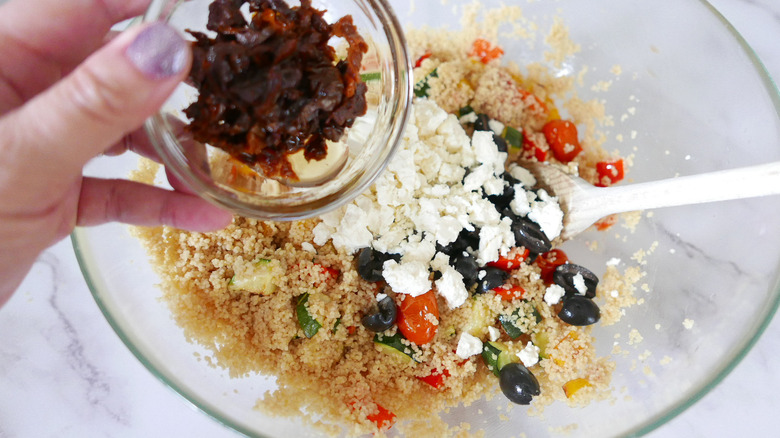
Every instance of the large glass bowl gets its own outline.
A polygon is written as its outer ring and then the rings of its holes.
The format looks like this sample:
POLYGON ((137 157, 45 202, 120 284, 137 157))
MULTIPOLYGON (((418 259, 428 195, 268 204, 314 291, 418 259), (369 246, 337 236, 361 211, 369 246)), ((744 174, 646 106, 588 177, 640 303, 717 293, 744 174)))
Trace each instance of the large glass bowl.
MULTIPOLYGON (((631 265, 636 250, 643 248, 647 289, 636 292, 643 304, 629 308, 619 325, 594 328, 599 353, 609 356, 615 342, 627 353, 615 354, 614 398, 581 408, 552 404, 542 417, 527 417, 524 408, 512 410, 508 421, 499 420, 507 401, 497 399, 451 410, 445 417, 454 424, 465 421, 488 436, 546 436, 554 430, 572 430, 576 437, 642 435, 670 420, 707 393, 742 359, 770 320, 778 307, 778 267, 780 263, 780 198, 772 197, 659 210, 647 215, 634 232, 617 226, 605 232, 590 231, 564 246, 572 258, 597 268, 614 256, 631 265), (633 329, 643 337, 628 336, 633 329)), ((638 182, 780 160, 780 101, 776 90, 750 48, 718 13, 703 0, 668 0, 651 2, 579 1, 522 2, 526 17, 537 22, 542 35, 557 15, 562 17, 582 51, 564 62, 557 74, 575 76, 588 67, 579 90, 581 97, 605 99, 607 112, 614 116, 614 126, 605 126, 606 148, 634 158, 628 180, 638 182), (592 84, 612 82, 607 91, 592 84)), ((125 343, 150 371, 211 417, 249 436, 280 437, 318 435, 295 418, 273 418, 253 409, 256 398, 275 385, 273 377, 228 378, 225 371, 211 367, 201 358, 207 351, 186 341, 159 297, 158 281, 141 247, 120 224, 75 230, 72 241, 88 282, 101 309, 125 343)), ((401 0, 391 2, 403 24, 458 27, 457 6, 468 2, 418 2, 401 0)), ((543 46, 505 41, 506 58, 521 63, 542 60, 543 46)), ((134 168, 134 157, 99 159, 87 168, 91 174, 109 176, 134 168)), ((499 1, 481 1, 484 10, 498 5, 499 1)))

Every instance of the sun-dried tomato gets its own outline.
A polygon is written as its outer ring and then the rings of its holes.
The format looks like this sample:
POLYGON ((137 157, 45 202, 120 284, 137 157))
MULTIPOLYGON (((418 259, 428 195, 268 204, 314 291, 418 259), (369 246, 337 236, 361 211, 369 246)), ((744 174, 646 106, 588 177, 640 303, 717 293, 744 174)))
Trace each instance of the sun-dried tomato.
POLYGON ((331 25, 324 20, 322 11, 312 8, 310 0, 302 0, 299 7, 291 7, 281 0, 215 0, 209 7, 208 29, 216 33, 214 39, 201 32, 189 31, 196 39, 193 45, 193 64, 189 77, 190 82, 199 89, 199 98, 184 111, 190 119, 189 129, 195 140, 218 147, 244 163, 259 168, 267 177, 278 176, 294 180, 298 179, 286 157, 302 149, 307 160, 320 160, 328 154, 326 140, 338 141, 355 119, 366 113, 365 85, 360 78, 361 59, 369 47, 358 33, 351 16, 343 17, 331 25), (332 37, 342 37, 348 44, 346 59, 338 60, 335 49, 328 44, 332 37), (251 19, 247 21, 239 8, 248 2, 251 19))

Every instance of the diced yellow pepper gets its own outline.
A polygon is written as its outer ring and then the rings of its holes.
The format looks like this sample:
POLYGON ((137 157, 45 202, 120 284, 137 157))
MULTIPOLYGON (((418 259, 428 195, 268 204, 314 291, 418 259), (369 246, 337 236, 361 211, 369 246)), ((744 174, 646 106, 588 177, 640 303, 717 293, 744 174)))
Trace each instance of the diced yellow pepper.
POLYGON ((568 381, 562 387, 567 398, 571 398, 575 393, 584 387, 592 386, 588 379, 584 378, 579 378, 568 381))

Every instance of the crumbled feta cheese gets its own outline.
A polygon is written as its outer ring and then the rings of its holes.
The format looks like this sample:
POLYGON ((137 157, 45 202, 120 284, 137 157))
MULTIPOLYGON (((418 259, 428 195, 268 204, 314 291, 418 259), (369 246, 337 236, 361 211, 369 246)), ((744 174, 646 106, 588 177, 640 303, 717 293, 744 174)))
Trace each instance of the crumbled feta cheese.
POLYGON ((549 305, 552 306, 558 303, 565 294, 565 290, 560 286, 556 284, 554 284, 547 287, 544 297, 544 301, 549 305))
POLYGON ((587 291, 587 286, 586 286, 584 278, 581 273, 577 273, 576 275, 572 277, 572 282, 575 288, 580 295, 585 295, 587 291))
POLYGON ((308 252, 316 253, 316 249, 315 248, 311 243, 307 242, 302 242, 301 245, 301 249, 308 252))
MULTIPOLYGON (((429 277, 431 269, 443 274, 435 283, 436 290, 452 308, 459 306, 469 297, 460 275, 449 264, 449 257, 436 251, 437 245, 443 246, 454 242, 462 230, 480 230, 480 247, 467 249, 482 264, 496 260, 515 246, 514 234, 511 229, 511 219, 504 217, 485 196, 503 194, 507 183, 502 177, 507 154, 498 150, 492 132, 478 131, 469 138, 456 116, 445 113, 434 101, 420 99, 415 102, 398 151, 370 190, 357 197, 353 202, 322 216, 321 221, 313 230, 313 244, 324 245, 330 239, 336 248, 352 252, 364 247, 372 247, 378 251, 401 255, 400 263, 393 260, 384 263, 383 274, 389 286, 397 292, 416 296, 427 292, 433 285, 429 277)), ((551 219, 557 204, 556 199, 527 190, 535 185, 535 179, 527 170, 510 164, 511 173, 519 182, 514 186, 516 195, 511 208, 526 217, 536 210, 543 230, 549 236, 554 230, 551 219)), ((460 118, 465 122, 477 118, 473 113, 460 118)), ((492 123, 490 128, 503 131, 503 125, 492 123)))
POLYGON ((520 351, 517 355, 520 359, 524 366, 530 367, 538 363, 539 359, 540 348, 534 345, 533 343, 529 341, 524 349, 520 351))
POLYGON ((531 210, 528 214, 528 218, 537 223, 551 241, 559 236, 563 228, 563 218, 564 214, 559 205, 556 198, 551 196, 544 190, 541 189, 538 192, 538 200, 531 204, 531 210))
POLYGON ((471 335, 465 332, 461 334, 456 350, 456 355, 462 359, 466 359, 472 356, 482 353, 483 345, 480 339, 471 335))
POLYGON ((501 136, 505 128, 505 125, 499 121, 498 120, 490 119, 488 123, 489 127, 495 134, 501 136))
POLYGON ((488 333, 490 341, 494 342, 498 340, 500 336, 500 332, 497 328, 492 326, 488 326, 488 333))
POLYGON ((620 264, 621 263, 621 259, 612 257, 614 258, 609 259, 606 263, 607 266, 616 266, 620 264))
POLYGON ((523 187, 530 188, 534 187, 537 183, 536 179, 531 172, 519 165, 515 163, 511 163, 507 168, 510 175, 521 183, 523 187))
POLYGON ((683 327, 684 325, 685 329, 690 330, 693 328, 694 324, 694 320, 686 318, 683 322, 683 327))
POLYGON ((612 290, 610 293, 610 295, 614 298, 620 297, 619 296, 619 291, 617 290, 612 290))
POLYGON ((441 277, 435 281, 436 288, 439 294, 444 297, 450 309, 456 308, 460 306, 465 302, 469 295, 467 290, 465 287, 462 275, 449 265, 445 269, 440 269, 441 277))
POLYGON ((377 302, 382 301, 385 297, 386 299, 387 295, 383 293, 378 293, 376 296, 376 300, 377 302))
POLYGON ((431 284, 429 277, 428 267, 424 263, 417 261, 402 261, 402 263, 398 263, 394 260, 388 260, 384 262, 382 274, 388 285, 397 293, 401 293, 408 294, 412 296, 418 296, 428 292, 431 288, 431 284))
POLYGON ((471 112, 462 116, 461 116, 459 120, 461 124, 473 123, 477 121, 477 116, 475 112, 471 112))

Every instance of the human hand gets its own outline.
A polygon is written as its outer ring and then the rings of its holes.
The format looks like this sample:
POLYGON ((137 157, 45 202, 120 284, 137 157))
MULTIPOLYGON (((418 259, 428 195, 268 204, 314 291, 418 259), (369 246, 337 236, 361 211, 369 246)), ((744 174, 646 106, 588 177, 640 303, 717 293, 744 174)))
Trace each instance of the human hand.
POLYGON ((144 120, 158 109, 187 74, 192 60, 189 46, 172 28, 160 23, 129 30, 103 45, 112 25, 143 12, 150 0, 12 0, 0 8, 0 110, 0 290, 0 306, 11 296, 41 251, 66 236, 78 225, 94 225, 112 221, 141 225, 166 225, 198 231, 218 230, 231 222, 233 216, 184 191, 169 191, 125 180, 107 180, 82 177, 83 166, 93 157, 107 151, 114 153, 130 148, 146 155, 153 153, 141 128, 144 120))

